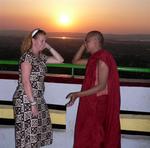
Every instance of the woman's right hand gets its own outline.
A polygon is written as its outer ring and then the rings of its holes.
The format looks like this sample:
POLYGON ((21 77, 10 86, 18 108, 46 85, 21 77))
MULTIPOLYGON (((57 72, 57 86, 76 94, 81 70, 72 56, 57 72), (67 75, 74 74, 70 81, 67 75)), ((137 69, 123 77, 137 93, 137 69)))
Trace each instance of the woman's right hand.
POLYGON ((32 114, 33 116, 37 116, 38 114, 38 109, 36 105, 32 105, 31 108, 32 114))

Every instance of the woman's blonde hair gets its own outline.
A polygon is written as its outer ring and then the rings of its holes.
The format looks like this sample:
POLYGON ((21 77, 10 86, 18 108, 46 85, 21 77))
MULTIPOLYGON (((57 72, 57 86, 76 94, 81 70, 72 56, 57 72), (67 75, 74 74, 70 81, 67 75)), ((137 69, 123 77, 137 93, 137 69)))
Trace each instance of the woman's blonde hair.
POLYGON ((27 36, 27 38, 26 36, 22 43, 21 48, 21 52, 22 54, 29 51, 31 49, 32 45, 32 38, 36 39, 38 36, 42 34, 42 35, 46 35, 46 32, 44 30, 38 29, 34 29, 34 30, 30 32, 27 36))

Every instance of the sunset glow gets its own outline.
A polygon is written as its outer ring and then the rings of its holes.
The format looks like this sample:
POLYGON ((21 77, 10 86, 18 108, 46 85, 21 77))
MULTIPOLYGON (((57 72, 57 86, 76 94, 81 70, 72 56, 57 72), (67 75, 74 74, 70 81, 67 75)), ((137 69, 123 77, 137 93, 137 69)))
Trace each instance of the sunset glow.
POLYGON ((86 32, 93 29, 100 30, 105 33, 117 33, 121 34, 138 33, 150 33, 150 26, 149 28, 150 21, 149 16, 150 18, 150 0, 122 0, 124 1, 116 0, 107 0, 103 1, 97 0, 93 1, 89 0, 76 0, 72 1, 68 0, 63 0, 59 2, 55 0, 47 0, 39 1, 27 0, 29 1, 23 0, 14 0, 12 1, 8 0, 0 1, 0 29, 4 30, 9 30, 13 29, 18 30, 31 30, 35 28, 42 28, 50 32, 86 32))

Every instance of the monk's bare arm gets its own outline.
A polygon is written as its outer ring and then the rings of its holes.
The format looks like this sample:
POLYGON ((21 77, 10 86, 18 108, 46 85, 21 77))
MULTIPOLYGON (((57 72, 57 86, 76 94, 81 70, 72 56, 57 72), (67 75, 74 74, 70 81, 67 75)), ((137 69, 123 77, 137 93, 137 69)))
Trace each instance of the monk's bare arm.
POLYGON ((88 60, 87 59, 83 59, 82 56, 85 50, 85 46, 83 43, 73 58, 72 62, 73 64, 77 64, 86 65, 88 60))
POLYGON ((98 63, 98 70, 99 78, 98 76, 99 80, 97 81, 99 81, 98 85, 97 85, 92 88, 85 91, 82 91, 78 93, 78 97, 87 96, 94 94, 100 91, 102 91, 106 88, 107 84, 108 75, 109 71, 108 67, 104 62, 100 61, 98 63))
POLYGON ((100 61, 98 63, 98 70, 99 76, 98 83, 99 81, 98 85, 95 86, 90 89, 84 91, 78 92, 73 92, 69 94, 68 94, 66 98, 69 98, 70 100, 67 104, 68 107, 73 105, 76 99, 79 97, 87 96, 92 95, 100 91, 102 91, 106 88, 107 84, 109 69, 108 67, 104 62, 100 61))
POLYGON ((95 86, 87 90, 79 92, 75 92, 68 95, 68 97, 76 98, 79 97, 87 96, 92 95, 100 91, 102 91, 106 88, 107 84, 108 75, 109 71, 108 67, 104 62, 100 61, 98 63, 98 70, 99 78, 98 82, 99 81, 98 85, 95 86))

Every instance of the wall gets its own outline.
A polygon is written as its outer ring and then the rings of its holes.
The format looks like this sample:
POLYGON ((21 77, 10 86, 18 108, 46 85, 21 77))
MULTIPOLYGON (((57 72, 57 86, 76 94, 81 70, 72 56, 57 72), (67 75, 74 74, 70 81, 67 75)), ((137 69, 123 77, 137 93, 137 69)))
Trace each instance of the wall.
MULTIPOLYGON (((150 112, 150 88, 146 87, 128 87, 122 86, 121 89, 121 109, 123 110, 136 111, 141 111, 150 112)), ((66 130, 62 131, 63 130, 55 130, 54 133, 54 142, 52 145, 47 147, 60 148, 72 148, 73 141, 74 129, 75 122, 77 109, 78 105, 78 101, 76 101, 73 107, 67 108, 66 125, 66 130)), ((48 104, 54 104, 65 105, 67 101, 65 98, 67 94, 73 91, 77 91, 80 90, 81 86, 80 84, 73 84, 53 83, 45 83, 46 87, 45 94, 45 98, 48 104)), ((150 136, 144 136, 126 135, 122 135, 122 148, 149 148, 150 146, 150 136)), ((12 80, 0 79, 0 100, 7 100, 11 101, 12 99, 13 91, 14 93, 17 84, 17 80, 12 80)), ((1 143, 0 148, 13 148, 14 146, 14 128, 9 126, 10 127, 4 126, 0 126, 0 139, 1 143)), ((147 127, 147 130, 149 130, 149 127, 147 127)))

